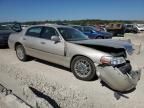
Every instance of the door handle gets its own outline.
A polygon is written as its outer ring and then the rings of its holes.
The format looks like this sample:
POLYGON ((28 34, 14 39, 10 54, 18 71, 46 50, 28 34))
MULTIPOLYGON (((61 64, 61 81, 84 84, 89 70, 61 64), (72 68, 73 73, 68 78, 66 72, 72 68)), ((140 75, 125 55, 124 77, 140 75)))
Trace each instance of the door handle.
POLYGON ((45 42, 41 42, 41 44, 45 44, 45 42))

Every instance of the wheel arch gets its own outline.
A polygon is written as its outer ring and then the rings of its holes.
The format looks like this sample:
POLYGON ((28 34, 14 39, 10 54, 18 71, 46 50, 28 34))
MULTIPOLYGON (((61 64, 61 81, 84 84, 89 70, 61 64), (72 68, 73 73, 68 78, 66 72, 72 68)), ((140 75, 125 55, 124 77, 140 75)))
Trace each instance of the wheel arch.
POLYGON ((73 72, 72 63, 73 60, 77 57, 84 57, 90 60, 93 64, 90 66, 94 67, 91 69, 95 71, 92 71, 91 77, 90 77, 87 79, 83 79, 79 78, 74 74, 78 79, 86 81, 91 81, 98 78, 97 71, 97 69, 96 69, 94 61, 89 57, 85 55, 79 55, 81 54, 77 55, 74 55, 71 60, 70 64, 70 68, 71 72, 73 72))
POLYGON ((89 57, 85 55, 80 54, 76 54, 78 55, 75 55, 71 58, 70 63, 70 70, 71 68, 72 61, 75 60, 73 59, 79 56, 81 56, 85 57, 89 59, 94 63, 94 61, 89 57))
POLYGON ((16 42, 14 46, 14 50, 16 50, 16 46, 19 45, 23 45, 19 42, 16 42))

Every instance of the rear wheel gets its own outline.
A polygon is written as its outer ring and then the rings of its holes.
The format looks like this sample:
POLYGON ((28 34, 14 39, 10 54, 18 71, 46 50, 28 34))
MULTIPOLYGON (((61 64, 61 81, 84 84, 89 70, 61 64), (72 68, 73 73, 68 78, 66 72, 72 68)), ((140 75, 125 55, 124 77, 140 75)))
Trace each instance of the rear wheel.
POLYGON ((93 80, 96 75, 96 69, 93 62, 88 58, 83 56, 78 56, 74 58, 71 64, 71 69, 76 78, 80 79, 81 80, 88 81, 93 80))
POLYGON ((16 48, 16 54, 19 60, 23 61, 27 61, 28 60, 28 56, 26 55, 24 47, 21 45, 17 45, 16 48))

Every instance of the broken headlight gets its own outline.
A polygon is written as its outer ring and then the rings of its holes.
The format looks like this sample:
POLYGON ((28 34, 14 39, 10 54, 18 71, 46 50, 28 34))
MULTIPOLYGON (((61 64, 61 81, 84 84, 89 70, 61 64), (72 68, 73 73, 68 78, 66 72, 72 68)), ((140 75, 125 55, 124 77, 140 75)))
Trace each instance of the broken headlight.
POLYGON ((127 61, 122 57, 115 57, 107 56, 103 56, 102 58, 101 56, 100 62, 103 64, 113 65, 117 65, 125 63, 127 61))

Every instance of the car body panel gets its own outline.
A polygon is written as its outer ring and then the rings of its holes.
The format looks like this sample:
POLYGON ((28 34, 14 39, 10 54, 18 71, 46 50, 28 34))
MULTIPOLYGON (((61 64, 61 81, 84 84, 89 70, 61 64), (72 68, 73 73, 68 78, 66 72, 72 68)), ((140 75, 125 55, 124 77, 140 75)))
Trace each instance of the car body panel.
POLYGON ((131 74, 124 74, 117 68, 113 68, 112 66, 100 67, 102 66, 97 66, 97 74, 100 78, 101 79, 112 88, 115 90, 123 91, 127 91, 133 88, 138 84, 136 83, 140 80, 141 72, 139 71, 132 71, 131 74))
POLYGON ((117 48, 123 48, 127 50, 125 51, 129 52, 127 53, 131 55, 132 54, 134 49, 133 48, 132 44, 126 41, 118 40, 107 39, 107 40, 100 39, 96 39, 96 40, 91 39, 91 40, 76 41, 72 41, 72 43, 81 44, 88 45, 92 45, 103 46, 117 48))
POLYGON ((77 55, 79 55, 84 56, 89 58, 95 63, 99 64, 100 62, 100 58, 103 56, 112 56, 110 54, 102 52, 103 51, 93 50, 92 48, 88 48, 84 46, 75 44, 70 42, 67 42, 67 56, 70 57, 70 61, 68 62, 71 62, 72 58, 77 55))
POLYGON ((63 64, 65 63, 64 56, 64 44, 63 42, 55 43, 54 41, 42 39, 38 38, 28 37, 26 41, 27 42, 23 42, 24 44, 25 49, 26 47, 27 54, 32 56, 46 60, 50 60, 48 61, 56 63, 61 64, 61 63, 63 64))

